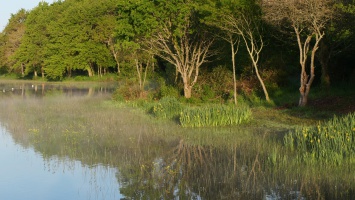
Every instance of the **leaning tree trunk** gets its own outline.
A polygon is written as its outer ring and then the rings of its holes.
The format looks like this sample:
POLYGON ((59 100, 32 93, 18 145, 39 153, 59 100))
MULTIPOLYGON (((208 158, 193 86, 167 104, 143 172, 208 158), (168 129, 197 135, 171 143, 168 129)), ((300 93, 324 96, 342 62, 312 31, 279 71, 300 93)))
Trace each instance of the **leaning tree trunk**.
POLYGON ((88 76, 91 77, 93 76, 93 73, 91 67, 87 67, 88 76))
POLYGON ((264 83, 259 73, 258 66, 257 68, 257 63, 254 62, 254 66, 257 77, 262 87, 265 97, 266 101, 269 102, 270 102, 270 100, 268 92, 264 83))

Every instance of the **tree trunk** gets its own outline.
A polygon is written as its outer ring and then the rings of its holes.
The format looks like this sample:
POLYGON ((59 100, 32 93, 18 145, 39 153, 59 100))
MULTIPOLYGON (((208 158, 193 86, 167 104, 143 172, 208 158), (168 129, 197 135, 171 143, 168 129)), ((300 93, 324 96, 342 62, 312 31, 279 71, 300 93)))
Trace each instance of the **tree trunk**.
POLYGON ((143 67, 141 63, 139 63, 138 59, 135 59, 136 67, 137 74, 138 78, 139 87, 140 91, 140 97, 142 97, 143 91, 144 89, 142 81, 142 67, 143 67))
POLYGON ((45 76, 44 75, 44 70, 42 66, 41 69, 42 80, 44 80, 45 76))
POLYGON ((148 60, 145 64, 138 61, 140 60, 136 59, 135 59, 137 75, 138 77, 140 92, 140 97, 143 97, 144 93, 145 84, 147 77, 148 71, 150 67, 150 65, 154 66, 153 56, 152 55, 152 60, 148 60))
POLYGON ((253 63, 257 77, 262 87, 265 97, 266 101, 269 102, 270 102, 270 100, 268 92, 264 83, 260 75, 258 70, 257 63, 253 62, 255 63, 253 63))
POLYGON ((308 95, 302 94, 301 94, 299 102, 299 106, 302 107, 306 106, 308 101, 308 95))
POLYGON ((109 47, 110 47, 111 52, 113 55, 117 65, 118 74, 120 74, 120 64, 118 56, 118 52, 116 51, 112 40, 114 39, 110 38, 109 37, 108 43, 107 41, 109 47))
POLYGON ((300 95, 299 106, 303 107, 307 105, 308 101, 308 95, 310 91, 310 88, 314 80, 315 76, 315 56, 316 52, 318 49, 320 40, 321 40, 323 36, 322 34, 314 33, 311 35, 308 35, 304 42, 305 43, 302 43, 301 38, 301 32, 295 25, 294 28, 297 38, 300 54, 301 75, 300 78, 300 95), (306 69, 307 59, 309 51, 310 43, 313 36, 313 34, 316 38, 315 44, 313 45, 311 53, 310 67, 309 68, 310 72, 308 76, 306 69))
POLYGON ((308 101, 308 96, 310 91, 311 85, 313 81, 315 76, 314 73, 314 65, 311 65, 310 70, 311 71, 310 75, 311 77, 306 73, 305 68, 306 67, 305 64, 302 66, 301 79, 300 81, 301 85, 299 91, 300 91, 300 95, 299 106, 302 107, 307 105, 308 101))
POLYGON ((87 68, 88 76, 90 77, 94 76, 93 75, 92 69, 89 67, 87 68))
MULTIPOLYGON (((301 62, 301 72, 300 83, 300 87, 299 89, 300 93, 299 106, 303 107, 304 105, 305 107, 308 101, 308 99, 307 86, 308 76, 305 70, 306 65, 305 62, 301 62)), ((309 93, 309 88, 308 91, 309 93)))
POLYGON ((185 85, 184 83, 184 94, 185 98, 189 99, 190 97, 191 99, 192 93, 192 87, 188 85, 185 85))
MULTIPOLYGON (((301 107, 306 105, 308 101, 308 95, 310 91, 310 88, 314 80, 315 76, 315 55, 319 47, 319 43, 323 36, 324 35, 315 33, 316 41, 312 49, 311 54, 310 71, 309 75, 307 75, 306 70, 306 63, 308 50, 310 39, 309 40, 307 39, 305 43, 306 47, 303 55, 304 61, 301 65, 302 68, 301 75, 300 99, 299 104, 301 107)), ((307 37, 310 38, 310 36, 307 37)))
POLYGON ((235 55, 237 54, 239 47, 239 38, 235 43, 232 36, 233 35, 229 35, 229 41, 231 45, 232 60, 233 74, 233 84, 234 82, 233 88, 234 92, 233 97, 234 95, 234 102, 236 106, 238 104, 237 97, 238 93, 237 92, 237 87, 236 72, 235 55), (237 48, 235 50, 234 45, 237 44, 237 48))
POLYGON ((68 75, 68 77, 71 77, 72 76, 72 72, 71 68, 69 68, 67 69, 68 75))
POLYGON ((299 106, 302 107, 306 106, 308 102, 308 97, 310 89, 309 85, 306 84, 306 85, 301 86, 300 89, 300 93, 299 106))

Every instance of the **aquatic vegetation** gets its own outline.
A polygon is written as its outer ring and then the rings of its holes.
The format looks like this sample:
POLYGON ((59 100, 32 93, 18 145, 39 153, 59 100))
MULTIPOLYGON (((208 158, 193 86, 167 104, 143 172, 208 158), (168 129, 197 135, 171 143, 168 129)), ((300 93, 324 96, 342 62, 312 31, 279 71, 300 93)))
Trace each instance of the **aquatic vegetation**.
POLYGON ((242 123, 250 120, 252 115, 251 110, 247 107, 240 107, 221 105, 211 105, 206 107, 195 107, 183 110, 180 114, 179 118, 180 122, 183 127, 211 127, 231 125, 238 125, 242 123))
POLYGON ((179 114, 183 108, 182 104, 174 97, 166 96, 168 97, 163 97, 158 103, 153 106, 152 111, 153 115, 156 117, 164 119, 170 119, 177 118, 179 114))
POLYGON ((310 163, 314 163, 318 161, 323 163, 340 165, 345 161, 355 164, 355 112, 342 117, 335 117, 331 120, 323 123, 318 123, 318 125, 311 127, 304 127, 291 132, 285 136, 284 141, 286 146, 293 151, 297 151, 300 160, 310 163))

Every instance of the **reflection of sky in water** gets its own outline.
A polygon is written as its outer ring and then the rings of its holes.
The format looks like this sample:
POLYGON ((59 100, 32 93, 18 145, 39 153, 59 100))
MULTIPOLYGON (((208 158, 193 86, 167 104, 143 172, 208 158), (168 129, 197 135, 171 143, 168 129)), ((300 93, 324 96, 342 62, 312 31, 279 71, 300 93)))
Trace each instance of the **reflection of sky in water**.
POLYGON ((103 199, 119 199, 123 197, 119 194, 119 185, 115 176, 117 170, 99 165, 94 167, 82 166, 79 161, 71 161, 68 159, 60 160, 54 157, 49 159, 45 159, 31 148, 26 149, 14 143, 10 135, 0 126, 0 200, 67 200, 74 199, 78 200, 103 199))

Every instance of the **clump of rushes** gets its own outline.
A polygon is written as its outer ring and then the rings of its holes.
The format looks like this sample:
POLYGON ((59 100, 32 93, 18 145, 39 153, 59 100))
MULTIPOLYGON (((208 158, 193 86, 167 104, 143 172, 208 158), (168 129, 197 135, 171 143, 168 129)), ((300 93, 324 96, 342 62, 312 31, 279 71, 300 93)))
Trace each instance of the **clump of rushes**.
POLYGON ((161 99, 159 101, 156 105, 153 106, 152 111, 153 115, 156 117, 163 119, 171 119, 178 118, 179 114, 180 113, 182 109, 182 105, 175 97, 171 97, 167 96, 168 97, 164 97, 161 99))
POLYGON ((181 112, 179 117, 180 123, 183 127, 211 127, 231 125, 237 125, 250 120, 251 118, 251 110, 247 107, 240 107, 221 105, 210 105, 212 106, 202 107, 189 108, 181 112))
POLYGON ((328 165, 331 164, 339 165, 346 161, 351 163, 355 163, 355 112, 342 117, 335 117, 331 120, 324 123, 320 123, 316 126, 312 127, 304 127, 291 132, 286 135, 284 139, 285 145, 293 151, 297 150, 298 157, 300 161, 304 161, 310 163, 321 162, 328 165))

